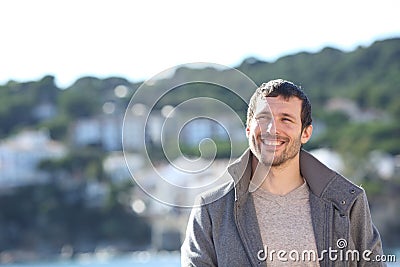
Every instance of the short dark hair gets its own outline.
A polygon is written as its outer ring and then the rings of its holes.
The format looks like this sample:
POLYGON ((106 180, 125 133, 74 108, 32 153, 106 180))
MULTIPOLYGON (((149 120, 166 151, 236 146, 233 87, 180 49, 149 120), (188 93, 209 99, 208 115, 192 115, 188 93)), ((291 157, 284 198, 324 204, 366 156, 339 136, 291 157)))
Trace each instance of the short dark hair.
POLYGON ((284 97, 285 100, 287 100, 291 97, 298 97, 302 102, 301 113, 302 131, 312 123, 311 108, 311 104, 307 96, 300 86, 298 86, 292 82, 286 80, 280 79, 275 79, 263 84, 256 89, 250 100, 247 113, 247 120, 246 124, 248 128, 251 120, 253 118, 256 107, 257 99, 263 99, 267 97, 276 97, 280 95, 284 97))

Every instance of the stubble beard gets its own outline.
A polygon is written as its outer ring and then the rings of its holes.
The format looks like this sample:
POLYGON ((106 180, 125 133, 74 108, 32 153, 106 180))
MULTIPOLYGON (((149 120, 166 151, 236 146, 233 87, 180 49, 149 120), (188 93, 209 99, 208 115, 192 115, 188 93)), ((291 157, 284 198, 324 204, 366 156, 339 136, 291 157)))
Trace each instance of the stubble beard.
POLYGON ((292 144, 288 146, 279 154, 280 153, 275 153, 275 155, 272 164, 273 167, 277 167, 282 165, 288 162, 296 157, 300 151, 301 147, 301 140, 300 136, 294 140, 292 144))
POLYGON ((250 149, 255 157, 257 158, 259 162, 266 166, 270 166, 275 167, 281 166, 287 162, 291 160, 297 156, 301 148, 301 138, 300 136, 294 140, 292 144, 289 143, 283 151, 276 153, 273 151, 266 151, 262 149, 262 144, 259 144, 255 138, 252 139, 250 143, 250 149))

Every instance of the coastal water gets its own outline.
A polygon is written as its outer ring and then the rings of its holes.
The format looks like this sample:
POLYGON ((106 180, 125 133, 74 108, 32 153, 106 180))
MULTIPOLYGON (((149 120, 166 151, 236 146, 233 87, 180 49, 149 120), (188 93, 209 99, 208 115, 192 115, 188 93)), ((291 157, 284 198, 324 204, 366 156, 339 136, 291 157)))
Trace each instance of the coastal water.
MULTIPOLYGON (((140 252, 138 253, 134 253, 127 255, 119 256, 99 255, 93 256, 92 254, 82 255, 75 259, 71 260, 62 260, 47 262, 23 263, 13 263, 0 265, 6 267, 180 267, 180 256, 178 252, 172 253, 160 253, 140 252)), ((387 262, 387 267, 393 267, 400 266, 400 250, 396 250, 394 254, 396 255, 396 262, 387 262)))
POLYGON ((16 263, 0 265, 6 267, 137 267, 180 267, 180 257, 179 253, 159 253, 155 254, 147 252, 140 252, 122 256, 114 256, 100 255, 95 256, 91 255, 82 255, 76 259, 68 260, 62 260, 45 262, 23 263, 16 263))

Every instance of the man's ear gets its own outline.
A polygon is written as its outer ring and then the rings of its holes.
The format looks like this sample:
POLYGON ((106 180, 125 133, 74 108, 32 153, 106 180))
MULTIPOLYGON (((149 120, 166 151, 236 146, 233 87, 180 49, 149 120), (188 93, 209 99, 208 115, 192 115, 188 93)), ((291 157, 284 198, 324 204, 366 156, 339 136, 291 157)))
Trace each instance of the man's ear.
POLYGON ((301 137, 301 143, 304 144, 308 142, 312 135, 313 130, 313 126, 311 125, 310 125, 303 129, 303 131, 301 137))
POLYGON ((246 126, 246 137, 248 138, 250 133, 250 129, 249 126, 246 126))

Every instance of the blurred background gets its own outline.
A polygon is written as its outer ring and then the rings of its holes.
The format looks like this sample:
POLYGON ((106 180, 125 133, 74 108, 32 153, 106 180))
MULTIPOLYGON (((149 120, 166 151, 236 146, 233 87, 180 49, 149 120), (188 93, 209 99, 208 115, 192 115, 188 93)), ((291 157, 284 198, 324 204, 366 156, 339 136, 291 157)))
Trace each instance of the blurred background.
MULTIPOLYGON (((365 189, 369 200, 373 220, 382 235, 385 254, 400 254, 400 32, 397 1, 382 0, 377 3, 335 1, 328 7, 317 1, 267 3, 252 1, 241 4, 228 2, 152 1, 137 3, 126 1, 17 1, 1 1, 0 27, 3 36, 0 57, 0 262, 5 266, 153 266, 179 266, 179 251, 190 209, 163 204, 144 191, 131 174, 132 170, 144 177, 152 191, 171 198, 149 169, 154 168, 165 177, 171 176, 191 184, 211 176, 225 168, 229 160, 236 158, 247 146, 243 128, 230 122, 228 114, 220 113, 214 120, 199 118, 187 122, 180 133, 178 150, 170 149, 167 160, 164 149, 178 137, 160 133, 164 123, 176 106, 195 97, 206 97, 226 103, 245 122, 247 103, 255 88, 241 88, 239 97, 223 88, 206 84, 192 84, 180 86, 157 99, 157 92, 179 81, 216 80, 226 81, 240 88, 240 82, 232 71, 210 67, 190 68, 182 64, 193 62, 211 62, 228 66, 244 73, 258 85, 271 79, 284 78, 301 85, 313 104, 314 135, 305 148, 322 161, 365 189), (182 156, 212 158, 216 164, 204 175, 177 176, 173 167, 182 161, 182 156), (134 96, 146 84, 148 103, 129 103, 134 96), (122 127, 127 116, 131 126, 129 137, 122 147, 122 127), (203 144, 200 155, 199 143, 206 138, 213 139, 212 145, 203 144), (145 158, 150 158, 153 165, 147 164, 145 158), (157 79, 145 82, 160 73, 157 79), (143 116, 150 109, 150 117, 143 116)), ((191 112, 197 114, 211 108, 205 105, 193 105, 190 109, 174 115, 176 120, 191 112)))

